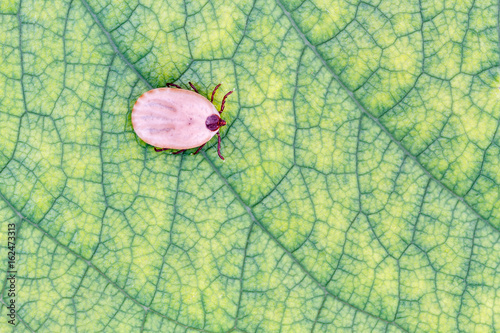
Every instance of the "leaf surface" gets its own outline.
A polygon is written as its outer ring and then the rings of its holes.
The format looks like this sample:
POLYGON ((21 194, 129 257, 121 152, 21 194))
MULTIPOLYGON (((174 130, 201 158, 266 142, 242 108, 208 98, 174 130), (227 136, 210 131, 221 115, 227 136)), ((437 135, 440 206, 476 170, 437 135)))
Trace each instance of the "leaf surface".
MULTIPOLYGON (((500 149, 499 3, 491 0, 452 2, 426 1, 263 0, 165 1, 78 0, 62 1, 11 0, 0 3, 0 216, 3 227, 1 257, 8 258, 7 225, 16 224, 16 328, 8 323, 9 283, 3 284, 1 331, 231 332, 491 332, 500 331, 499 295, 500 149), (224 91, 236 91, 228 98, 223 116, 229 124, 221 130, 224 161, 218 160, 214 138, 199 155, 158 153, 136 136, 130 123, 130 110, 141 93, 172 81, 185 87, 190 80, 207 97, 217 83, 223 83, 214 100, 219 108, 224 91)), ((7 258, 1 266, 7 281, 7 258)))

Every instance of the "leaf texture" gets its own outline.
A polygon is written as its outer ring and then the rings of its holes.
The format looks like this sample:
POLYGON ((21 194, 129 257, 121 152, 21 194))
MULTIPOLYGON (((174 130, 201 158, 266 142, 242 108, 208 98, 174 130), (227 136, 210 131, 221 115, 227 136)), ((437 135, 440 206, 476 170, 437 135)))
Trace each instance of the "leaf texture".
MULTIPOLYGON (((3 227, 0 256, 7 258, 7 225, 16 224, 16 327, 8 324, 8 282, 2 288, 0 331, 31 332, 88 331, 125 332, 500 332, 500 242, 500 143, 499 2, 490 0, 446 2, 442 1, 248 0, 179 1, 121 0, 5 0, 0 5, 0 216, 3 227), (224 91, 235 90, 227 100, 222 144, 226 162, 217 159, 215 139, 198 155, 157 153, 134 134, 130 119, 131 108, 141 93, 172 81, 185 87, 190 80, 207 97, 218 82, 223 84, 214 101, 219 107, 224 91)), ((7 259, 1 268, 7 278, 7 259)))

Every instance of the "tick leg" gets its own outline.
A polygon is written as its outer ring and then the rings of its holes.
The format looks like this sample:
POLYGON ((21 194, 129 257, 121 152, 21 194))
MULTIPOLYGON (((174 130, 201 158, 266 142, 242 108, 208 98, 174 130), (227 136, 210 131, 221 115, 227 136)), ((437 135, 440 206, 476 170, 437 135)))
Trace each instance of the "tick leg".
POLYGON ((198 90, 196 89, 194 85, 190 82, 188 82, 191 87, 195 92, 199 94, 198 90))
POLYGON ((221 114, 223 112, 225 105, 226 98, 231 94, 234 92, 232 91, 231 91, 227 93, 223 98, 221 105, 221 110, 218 112, 221 114))
POLYGON ((222 84, 218 84, 214 89, 211 96, 211 102, 213 103, 214 96, 217 90, 221 85, 222 84))
POLYGON ((154 149, 156 152, 160 152, 170 149, 168 148, 160 148, 154 147, 154 149))
POLYGON ((221 154, 220 150, 221 146, 221 137, 219 131, 217 132, 218 140, 218 154, 221 159, 224 160, 224 158, 221 154))
POLYGON ((184 149, 171 153, 175 155, 178 154, 179 154, 185 151, 187 149, 184 149))
POLYGON ((166 83, 166 86, 169 87, 175 87, 179 89, 180 89, 182 88, 178 85, 171 83, 166 83))
POLYGON ((196 150, 196 152, 192 155, 196 155, 198 152, 199 154, 199 152, 206 143, 202 145, 196 150))

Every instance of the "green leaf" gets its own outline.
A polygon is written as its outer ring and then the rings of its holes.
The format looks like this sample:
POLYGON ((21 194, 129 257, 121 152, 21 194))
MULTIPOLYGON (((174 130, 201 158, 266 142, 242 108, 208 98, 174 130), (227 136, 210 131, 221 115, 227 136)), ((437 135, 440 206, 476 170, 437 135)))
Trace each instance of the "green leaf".
POLYGON ((499 2, 491 0, 446 2, 441 1, 245 0, 184 1, 84 0, 3 0, 0 4, 0 206, 3 285, 0 331, 219 332, 491 332, 500 331, 500 241, 500 145, 499 2), (224 91, 235 90, 227 100, 222 145, 225 163, 218 158, 215 138, 198 155, 157 153, 134 134, 130 119, 131 108, 141 93, 172 81, 185 87, 190 80, 207 97, 218 82, 223 84, 214 101, 219 108, 224 91), (15 297, 9 297, 8 230, 15 223, 15 297), (16 305, 15 327, 8 323, 8 306, 13 298, 16 305))

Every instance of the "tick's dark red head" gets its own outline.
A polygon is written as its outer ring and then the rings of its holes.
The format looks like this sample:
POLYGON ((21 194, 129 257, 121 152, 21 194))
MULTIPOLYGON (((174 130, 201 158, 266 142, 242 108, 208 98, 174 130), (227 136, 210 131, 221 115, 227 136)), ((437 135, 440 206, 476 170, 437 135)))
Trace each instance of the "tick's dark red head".
POLYGON ((207 118, 205 123, 207 128, 211 131, 215 131, 219 129, 221 127, 227 124, 226 123, 226 122, 217 115, 213 114, 208 117, 207 118))

